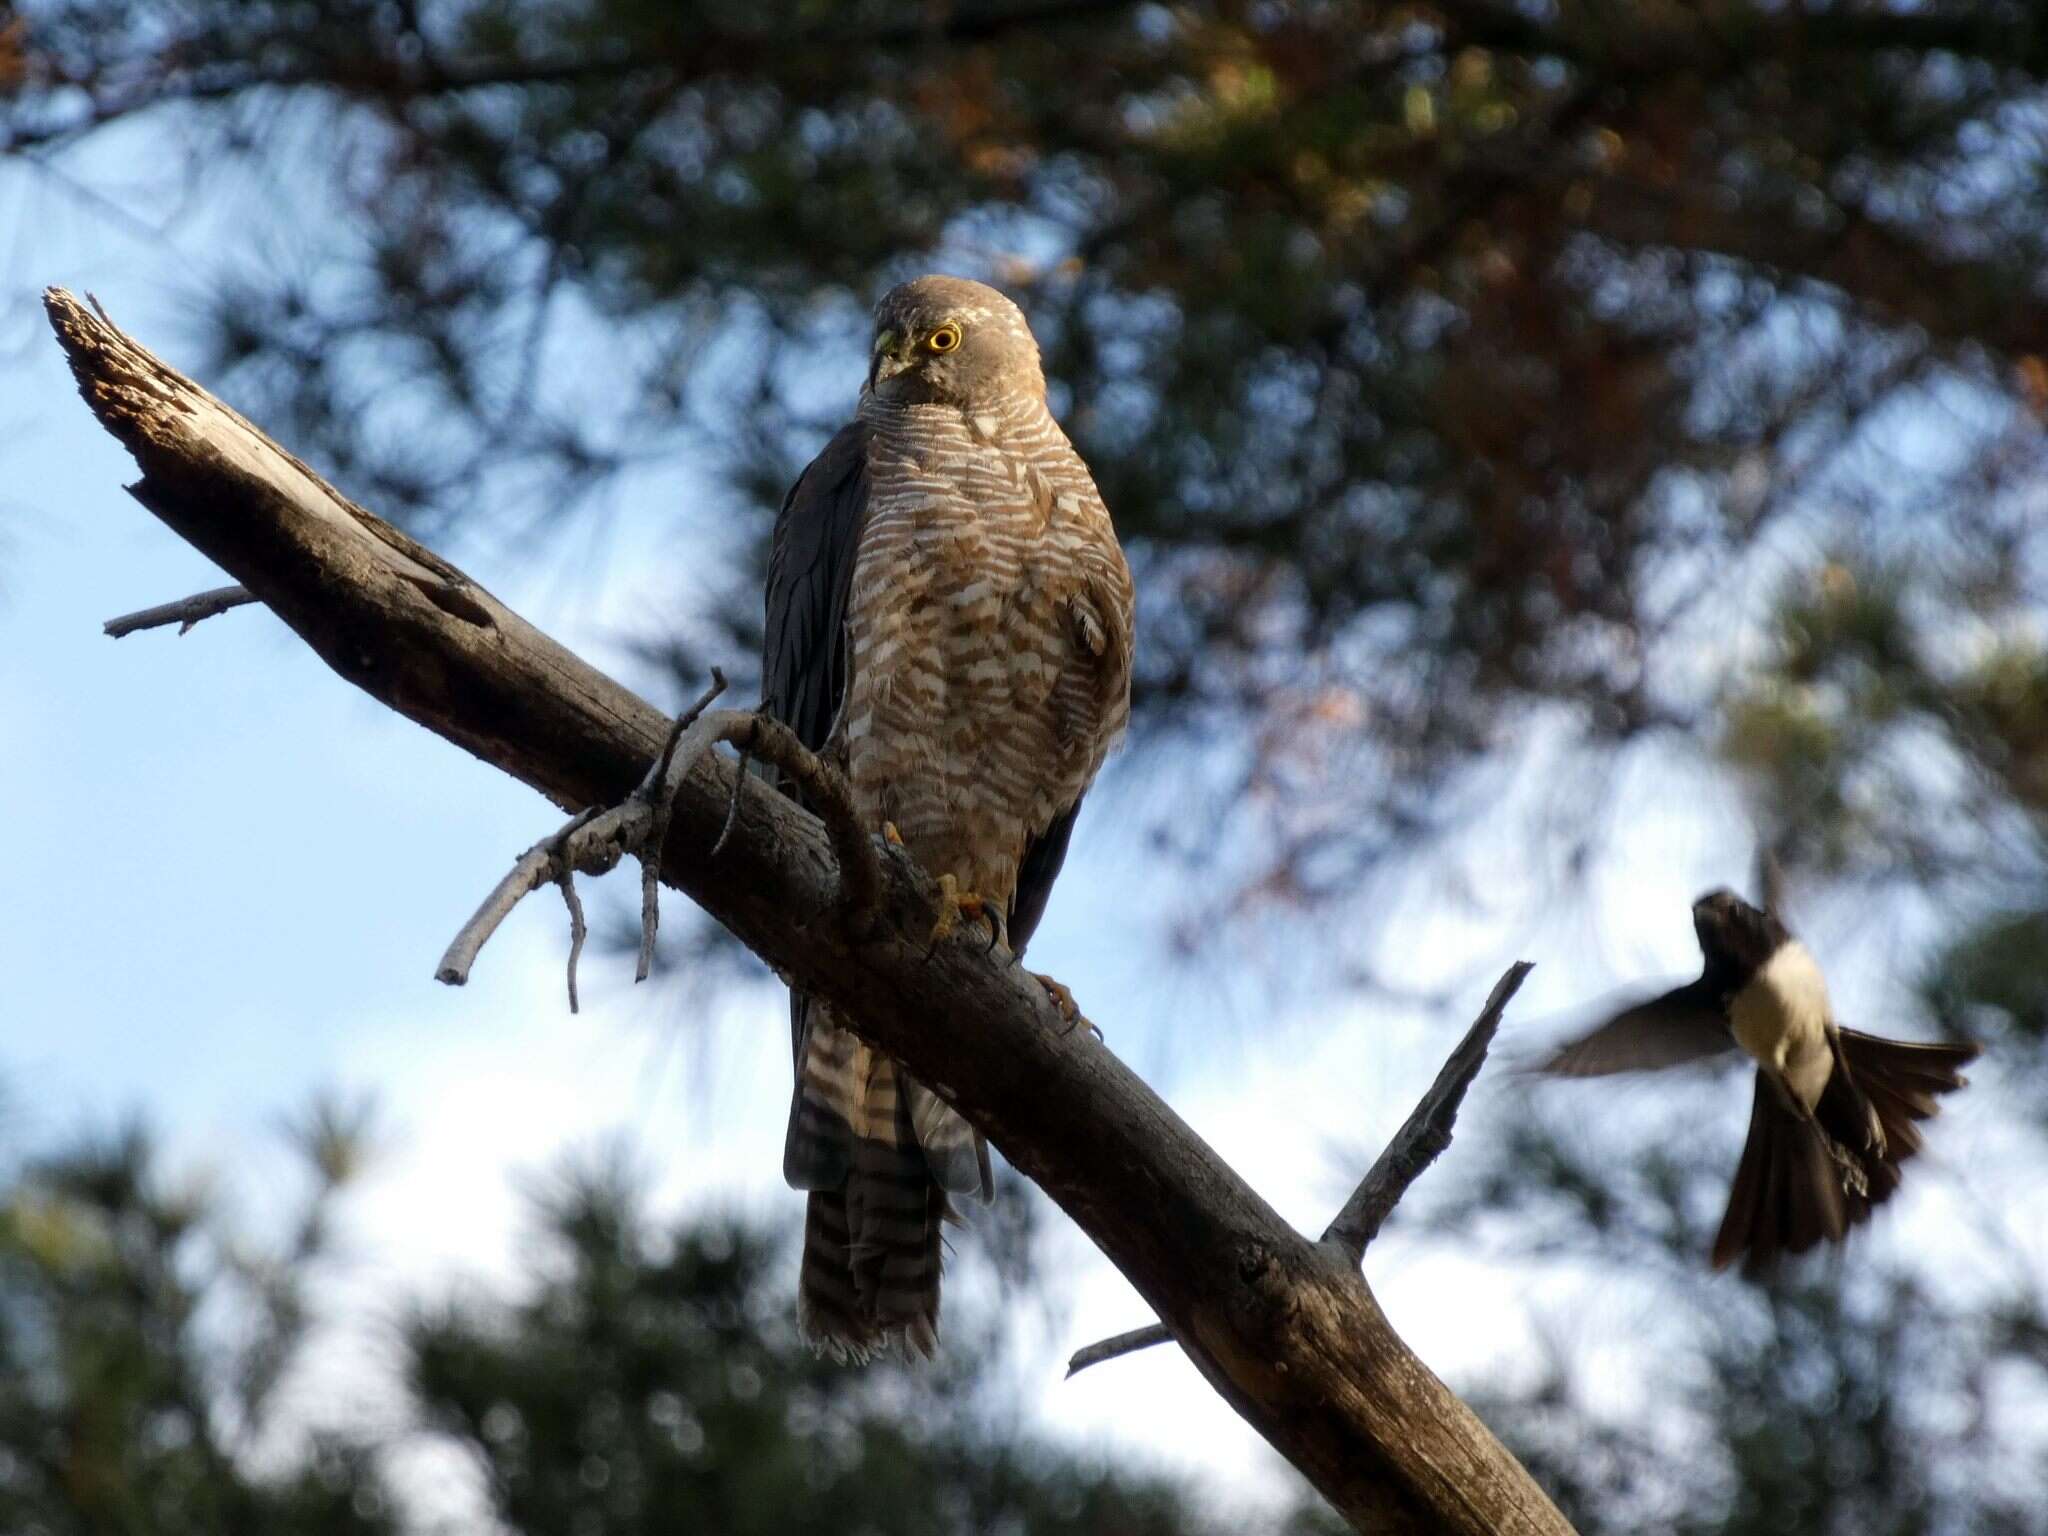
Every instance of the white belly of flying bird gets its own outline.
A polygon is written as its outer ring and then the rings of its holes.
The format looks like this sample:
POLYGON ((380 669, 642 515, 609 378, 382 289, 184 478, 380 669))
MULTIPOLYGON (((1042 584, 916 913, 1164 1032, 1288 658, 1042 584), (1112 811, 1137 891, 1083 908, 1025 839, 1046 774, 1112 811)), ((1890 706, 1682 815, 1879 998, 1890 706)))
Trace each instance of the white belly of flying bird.
POLYGON ((1824 976, 1805 944, 1795 941, 1779 946, 1749 984, 1739 989, 1730 1002, 1730 1022, 1737 1044, 1763 1067, 1780 1076, 1809 1111, 1817 1104, 1832 1069, 1833 1053, 1827 1037, 1832 1012, 1824 976))

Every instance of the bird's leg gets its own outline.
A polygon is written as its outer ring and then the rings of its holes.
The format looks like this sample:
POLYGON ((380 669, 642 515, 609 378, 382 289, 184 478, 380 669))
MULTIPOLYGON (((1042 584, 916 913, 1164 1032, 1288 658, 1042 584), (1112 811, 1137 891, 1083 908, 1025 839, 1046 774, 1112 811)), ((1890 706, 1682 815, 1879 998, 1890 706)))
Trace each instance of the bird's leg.
POLYGON ((1862 1160, 1849 1148, 1825 1132, 1820 1131, 1825 1151, 1834 1165, 1841 1186, 1845 1193, 1861 1198, 1869 1198, 1869 1177, 1862 1160))
POLYGON ((1041 973, 1031 972, 1032 977, 1039 982, 1053 1002, 1069 1032, 1076 1027, 1085 1027, 1101 1041, 1103 1031, 1081 1012, 1070 989, 1051 976, 1041 973))
POLYGON ((1880 1158, 1886 1156, 1887 1148, 1881 1117, 1854 1077, 1838 1030, 1831 1026, 1828 1031, 1828 1041, 1833 1057, 1833 1070, 1855 1106, 1864 1128, 1865 1150, 1880 1158))
POLYGON ((940 889, 939 912, 927 942, 935 944, 953 933, 962 917, 972 921, 985 919, 991 927, 991 949, 1004 932, 998 904, 973 891, 963 891, 954 875, 947 873, 937 877, 940 889))

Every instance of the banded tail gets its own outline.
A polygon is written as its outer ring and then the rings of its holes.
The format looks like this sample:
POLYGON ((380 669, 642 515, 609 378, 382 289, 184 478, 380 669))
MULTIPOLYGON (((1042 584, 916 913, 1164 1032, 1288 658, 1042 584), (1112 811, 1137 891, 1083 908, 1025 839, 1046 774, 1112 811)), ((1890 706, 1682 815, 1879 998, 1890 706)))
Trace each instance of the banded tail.
POLYGON ((1918 1123, 1938 1113, 1938 1096, 1966 1086, 1960 1069, 1979 1053, 1976 1045, 1904 1043, 1841 1029, 1834 1033, 1834 1068, 1811 1114, 1805 1112, 1779 1078, 1759 1070, 1749 1133, 1711 1255, 1716 1269, 1742 1258, 1745 1274, 1766 1271, 1781 1254, 1800 1254, 1824 1240, 1839 1241, 1899 1188, 1902 1165, 1924 1145, 1918 1123))
POLYGON ((955 1218, 948 1193, 991 1198, 994 1186, 983 1139, 945 1103, 806 999, 798 999, 797 1083, 785 1148, 784 1176, 792 1187, 809 1191, 798 1305, 799 1329, 815 1349, 842 1361, 863 1362, 891 1344, 929 1359, 936 1351, 940 1302, 942 1222, 955 1218))

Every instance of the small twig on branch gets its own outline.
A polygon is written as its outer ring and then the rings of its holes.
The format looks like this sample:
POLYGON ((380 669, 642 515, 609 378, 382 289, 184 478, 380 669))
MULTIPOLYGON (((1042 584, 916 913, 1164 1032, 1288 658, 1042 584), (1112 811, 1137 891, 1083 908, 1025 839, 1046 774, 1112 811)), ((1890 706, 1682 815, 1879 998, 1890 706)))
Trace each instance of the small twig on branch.
POLYGON ((1506 1007, 1534 966, 1519 960, 1500 978, 1476 1020, 1440 1072, 1437 1078, 1321 1237, 1324 1244, 1335 1245, 1353 1265, 1361 1262, 1367 1247, 1414 1181, 1451 1143, 1453 1128, 1463 1097, 1484 1062, 1506 1007))
POLYGON ((1100 1340, 1075 1352, 1070 1358, 1066 1374, 1068 1378, 1090 1366, 1171 1341, 1172 1335, 1164 1325, 1153 1324, 1100 1340))
MULTIPOLYGON (((714 668, 710 687, 674 724, 664 747, 641 782, 623 804, 604 811, 592 806, 525 852, 452 941, 436 970, 436 979, 451 985, 464 985, 479 952, 520 899, 550 880, 560 885, 571 916, 571 949, 566 969, 571 1013, 578 1011, 577 966, 586 933, 581 904, 572 882, 575 872, 597 875, 609 872, 630 851, 647 863, 657 863, 668 820, 660 808, 674 798, 672 785, 666 799, 657 799, 680 740, 727 684, 722 672, 714 668)), ((643 951, 652 947, 652 921, 643 896, 643 951)))
MULTIPOLYGON (((1362 1264, 1365 1251, 1413 1182, 1448 1146, 1463 1097, 1484 1062, 1505 1009, 1534 966, 1519 960, 1497 982, 1485 1005, 1432 1084, 1322 1236, 1321 1243, 1336 1250, 1350 1265, 1362 1264)), ((1170 1341, 1171 1333, 1156 1323, 1099 1341, 1072 1354, 1067 1377, 1089 1366, 1170 1341)))
POLYGON ((565 864, 557 868, 557 879, 571 920, 571 940, 566 969, 567 985, 570 1013, 579 1013, 577 978, 578 965, 587 935, 587 926, 581 899, 575 887, 573 870, 565 864))
POLYGON ((177 624, 181 636, 203 620, 237 607, 257 602, 257 598, 247 587, 236 585, 201 592, 180 600, 116 617, 105 622, 102 630, 108 637, 118 639, 141 630, 177 624))
MULTIPOLYGON (((643 864, 642 933, 636 980, 647 979, 660 917, 656 881, 673 801, 696 761, 722 742, 772 764, 802 790, 824 821, 839 866, 835 906, 856 933, 868 931, 880 906, 883 874, 872 836, 863 828, 843 773, 806 748, 789 728, 765 715, 735 710, 702 713, 725 685, 723 673, 714 668, 712 686, 675 724, 664 748, 627 800, 607 810, 589 809, 524 853, 450 945, 435 976, 451 986, 464 984, 480 950, 520 899, 551 879, 562 886, 573 917, 568 979, 571 1011, 577 1008, 576 967, 582 944, 581 912, 572 884, 574 873, 603 874, 630 852, 643 864)), ((728 832, 745 779, 744 764, 726 816, 728 832)))
POLYGON ((595 820, 601 813, 594 806, 524 852, 447 947, 436 971, 436 979, 450 985, 465 985, 478 953, 523 896, 556 878, 557 861, 573 835, 595 820))
POLYGON ((709 857, 716 858, 725 846, 736 824, 741 794, 747 780, 751 752, 743 748, 739 753, 738 768, 728 801, 726 815, 719 835, 711 847, 709 857))
POLYGON ((669 779, 679 743, 684 733, 728 685, 722 669, 713 666, 709 688, 677 718, 658 759, 632 798, 650 802, 653 815, 646 835, 647 851, 642 854, 642 932, 635 977, 636 984, 645 981, 651 972, 659 920, 658 869, 680 778, 669 779))

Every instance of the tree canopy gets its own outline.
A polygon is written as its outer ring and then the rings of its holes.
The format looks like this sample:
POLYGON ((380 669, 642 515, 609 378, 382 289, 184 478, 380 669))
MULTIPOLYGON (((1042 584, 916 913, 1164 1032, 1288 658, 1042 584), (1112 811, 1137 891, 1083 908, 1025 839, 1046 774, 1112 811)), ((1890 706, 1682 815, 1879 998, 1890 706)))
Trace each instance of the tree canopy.
MULTIPOLYGON (((730 494, 675 513, 721 597, 643 635, 647 657, 689 677, 754 654, 762 551, 774 501, 849 405, 868 304, 892 281, 935 266, 991 277, 1019 296, 1046 345, 1057 410, 1098 476, 1141 579, 1140 750, 1180 742, 1226 760, 1210 791, 1218 817, 1261 834, 1218 905, 1345 903, 1382 869, 1487 809, 1535 742, 1554 753, 1571 811, 1527 857, 1581 870, 1605 831, 1603 786, 1636 754, 1704 766, 1739 787, 1798 890, 1932 911, 1918 1003, 1933 1026, 1977 1033, 2020 1167, 2047 1153, 2048 673, 2041 490, 2048 397, 2048 21, 2021 0, 1871 4, 1294 0, 1175 5, 1056 0, 657 3, 652 0, 182 0, 176 7, 46 0, 0 31, 0 152, 73 182, 123 133, 152 132, 155 215, 283 198, 331 213, 317 246, 228 264, 199 295, 221 388, 381 511, 511 539, 597 526, 622 486, 644 501, 674 465, 717 463, 730 494)), ((1660 1442, 1587 1414, 1567 1372, 1488 1407, 1586 1529, 1629 1529, 1638 1498, 1722 1509, 1720 1529, 2020 1529, 2024 1487, 1952 1471, 1997 1464, 2012 1404, 1985 1383, 2039 1368, 2041 1256, 2021 1251, 2010 1290, 1960 1300, 1912 1268, 1812 1275, 1727 1311, 1684 1358, 1718 1451, 1674 1483, 1660 1442), (1909 1398, 1939 1340, 1943 1421, 1909 1398)), ((1695 1249, 1702 1194, 1638 1137, 1590 1165, 1573 1135, 1539 1123, 1472 1186, 1527 1244, 1562 1221, 1594 1260, 1624 1254, 1688 1307, 1703 1305, 1667 1261, 1695 1249)), ((511 1442, 480 1444, 526 1499, 554 1497, 511 1442)), ((1216 818, 1180 814, 1160 846, 1204 857, 1216 818)))
MULTIPOLYGON (((1701 639, 1730 618, 1728 576, 1784 548, 1789 611, 1849 605, 1972 705, 1922 722, 1969 766, 2013 758, 1995 792, 2026 814, 2028 692, 2048 665, 2014 618, 2038 597, 2024 483, 2038 469, 2047 344, 2038 92, 2048 46, 2028 6, 1942 1, 1908 10, 1764 5, 1259 4, 1173 7, 1067 0, 847 4, 230 3, 192 0, 165 14, 81 0, 45 6, 9 33, 14 103, 0 146, 46 158, 124 118, 177 122, 188 176, 272 163, 292 124, 320 120, 320 152, 281 171, 343 211, 347 246, 232 281, 208 296, 222 376, 381 505, 510 525, 570 517, 618 473, 709 446, 727 459, 756 552, 771 502, 845 406, 819 376, 859 345, 864 307, 887 282, 934 263, 977 268, 1017 290, 1046 342, 1062 409, 1142 567, 1146 598, 1142 703, 1162 729, 1247 718, 1259 746, 1236 788, 1315 781, 1316 794, 1250 796, 1287 830, 1263 890, 1329 894, 1465 804, 1447 787, 1545 716, 1590 748, 1728 726, 1729 672, 1754 660, 1731 744, 1793 820, 1815 770, 1842 784, 1909 724, 1834 679, 1865 627, 1700 671, 1701 639), (1984 638, 1961 656, 1923 657, 1913 621, 1964 606, 1984 638), (606 355, 596 391, 574 353, 606 355)), ((727 636, 699 621, 690 649, 749 655, 754 566, 733 570, 727 636)), ((1884 814, 1828 850, 1840 862, 1885 863, 1925 818, 1884 814)))

